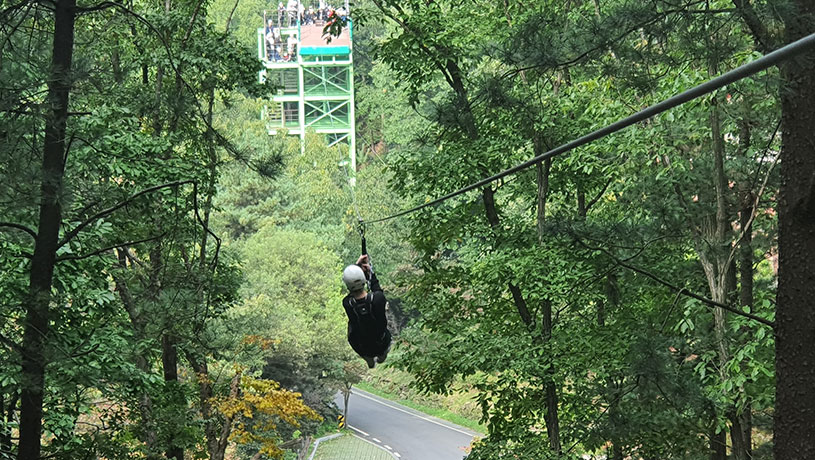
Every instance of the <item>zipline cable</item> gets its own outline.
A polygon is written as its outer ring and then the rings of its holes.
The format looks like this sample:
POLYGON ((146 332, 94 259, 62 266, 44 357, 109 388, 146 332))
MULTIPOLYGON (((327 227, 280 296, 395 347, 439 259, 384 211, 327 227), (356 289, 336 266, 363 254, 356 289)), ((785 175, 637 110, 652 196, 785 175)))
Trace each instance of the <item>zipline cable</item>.
POLYGON ((379 223, 400 217, 443 202, 457 196, 481 187, 506 176, 519 172, 545 160, 559 155, 599 139, 685 103, 768 68, 811 49, 815 49, 815 34, 811 34, 749 63, 745 64, 697 86, 644 109, 630 116, 598 130, 539 155, 513 167, 431 201, 383 218, 367 221, 368 224, 379 223))
MULTIPOLYGON (((368 255, 365 233, 366 229, 366 225, 361 216, 356 198, 355 190, 352 184, 352 179, 348 171, 348 164, 342 166, 346 176, 346 184, 349 190, 350 195, 351 195, 354 212, 358 221, 357 230, 361 238, 361 255, 368 255)), ((374 270, 369 258, 368 262, 371 272, 374 270)), ((366 279, 370 279, 370 275, 366 275, 366 279)))
POLYGON ((350 165, 343 163, 345 160, 341 158, 340 164, 343 170, 346 177, 346 185, 349 191, 350 195, 352 199, 352 203, 355 215, 358 220, 361 224, 363 220, 361 216, 356 198, 354 187, 352 184, 352 178, 348 171, 350 165))

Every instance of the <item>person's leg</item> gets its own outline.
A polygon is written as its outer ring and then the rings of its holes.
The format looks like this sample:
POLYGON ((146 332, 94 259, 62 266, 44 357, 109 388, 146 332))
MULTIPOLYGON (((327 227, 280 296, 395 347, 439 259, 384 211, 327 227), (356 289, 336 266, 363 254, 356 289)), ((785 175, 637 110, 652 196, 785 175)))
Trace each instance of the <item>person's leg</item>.
POLYGON ((390 346, 388 346, 388 348, 381 354, 377 356, 376 357, 376 361, 379 363, 383 363, 386 359, 390 349, 390 346))
POLYGON ((388 354, 391 347, 392 342, 390 333, 387 330, 385 339, 387 342, 387 344, 383 352, 376 356, 376 359, 378 363, 383 363, 386 359, 388 354))

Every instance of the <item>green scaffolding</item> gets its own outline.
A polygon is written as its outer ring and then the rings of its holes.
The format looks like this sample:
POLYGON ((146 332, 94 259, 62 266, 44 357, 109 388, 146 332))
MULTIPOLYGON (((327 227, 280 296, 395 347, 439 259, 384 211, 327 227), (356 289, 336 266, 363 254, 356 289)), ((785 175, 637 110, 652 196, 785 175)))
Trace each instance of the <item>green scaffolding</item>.
POLYGON ((313 35, 316 31, 305 28, 319 26, 307 26, 285 27, 278 29, 284 43, 290 43, 289 37, 296 38, 296 53, 287 53, 287 59, 281 58, 282 53, 276 53, 266 41, 265 29, 258 29, 258 57, 265 65, 260 75, 261 80, 270 83, 274 88, 262 112, 262 117, 265 121, 270 135, 285 134, 299 136, 304 144, 307 131, 325 135, 327 144, 332 146, 341 143, 347 144, 351 171, 356 169, 356 148, 354 110, 353 62, 350 30, 351 26, 349 20, 349 33, 346 43, 316 43, 312 37, 308 44, 301 40, 304 33, 313 35))

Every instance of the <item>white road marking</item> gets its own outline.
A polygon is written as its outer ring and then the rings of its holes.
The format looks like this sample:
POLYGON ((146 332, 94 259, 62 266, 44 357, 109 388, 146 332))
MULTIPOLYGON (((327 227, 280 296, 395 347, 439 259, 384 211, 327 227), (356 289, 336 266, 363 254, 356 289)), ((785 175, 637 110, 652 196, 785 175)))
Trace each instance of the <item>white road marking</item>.
POLYGON ((390 452, 386 450, 382 447, 368 440, 358 436, 352 434, 354 437, 374 446, 379 449, 389 454, 395 458, 397 458, 401 457, 398 453, 390 452))
POLYGON ((355 431, 356 431, 365 436, 369 436, 371 435, 357 428, 350 425, 347 425, 347 427, 355 431))
POLYGON ((366 395, 360 393, 354 389, 353 394, 370 400, 393 409, 413 416, 438 425, 449 429, 458 432, 467 436, 473 436, 472 434, 458 429, 444 424, 434 420, 418 415, 395 406, 385 403, 379 400, 366 395))
POLYGON ((386 445, 384 445, 385 448, 389 450, 393 450, 392 449, 390 446, 386 445))
POLYGON ((372 440, 378 443, 382 443, 381 442, 380 440, 376 438, 372 438, 372 440))

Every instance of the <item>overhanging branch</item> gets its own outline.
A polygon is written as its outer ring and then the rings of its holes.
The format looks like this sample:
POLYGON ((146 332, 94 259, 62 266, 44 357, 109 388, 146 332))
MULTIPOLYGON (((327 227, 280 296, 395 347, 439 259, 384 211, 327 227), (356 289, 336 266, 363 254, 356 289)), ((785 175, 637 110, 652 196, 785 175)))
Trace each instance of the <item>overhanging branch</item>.
POLYGON ((0 222, 0 228, 4 227, 16 229, 24 232, 30 235, 34 239, 36 240, 37 236, 36 232, 28 227, 21 224, 14 223, 8 222, 0 222))
POLYGON ((57 262, 68 260, 80 260, 95 256, 114 249, 157 240, 164 237, 167 233, 166 232, 159 235, 139 240, 119 243, 84 254, 80 255, 70 255, 56 258, 57 262))
POLYGON ((700 301, 710 307, 720 308, 735 314, 761 323, 775 329, 775 322, 716 301, 695 293, 685 288, 681 288, 645 270, 639 268, 625 261, 618 258, 605 249, 587 245, 574 235, 576 242, 585 248, 594 251, 600 251, 613 260, 618 265, 645 276, 677 293, 682 294, 700 301))
POLYGON ((96 221, 111 214, 117 210, 125 206, 132 201, 137 198, 163 189, 181 186, 186 184, 195 183, 195 180, 182 180, 163 184, 148 188, 134 194, 122 201, 92 216, 78 225, 73 229, 65 234, 62 240, 59 242, 58 247, 62 247, 69 242, 81 232, 84 228, 96 221))

